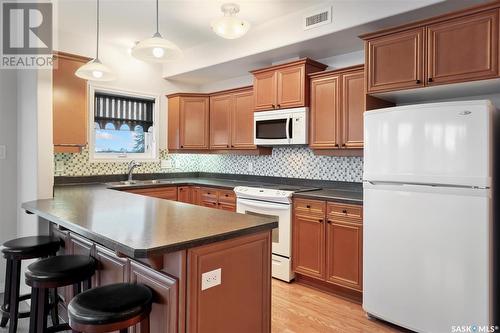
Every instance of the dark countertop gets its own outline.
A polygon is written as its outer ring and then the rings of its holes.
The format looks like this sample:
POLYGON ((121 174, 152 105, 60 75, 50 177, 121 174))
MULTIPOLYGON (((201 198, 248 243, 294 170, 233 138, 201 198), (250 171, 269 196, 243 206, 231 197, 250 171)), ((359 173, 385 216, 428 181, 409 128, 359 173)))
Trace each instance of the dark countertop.
MULTIPOLYGON (((53 222, 104 246, 133 258, 144 258, 153 255, 176 251, 278 227, 277 219, 240 214, 178 202, 154 198, 108 189, 105 184, 86 185, 59 186, 54 189, 54 198, 23 203, 22 208, 47 220, 53 222)), ((215 182, 210 185, 204 182, 204 185, 217 186, 215 182)), ((232 186, 227 183, 226 187, 232 186)))
POLYGON ((356 191, 342 190, 330 188, 326 188, 318 190, 295 193, 293 196, 297 198, 313 199, 318 200, 333 201, 342 203, 363 205, 363 191, 356 191))

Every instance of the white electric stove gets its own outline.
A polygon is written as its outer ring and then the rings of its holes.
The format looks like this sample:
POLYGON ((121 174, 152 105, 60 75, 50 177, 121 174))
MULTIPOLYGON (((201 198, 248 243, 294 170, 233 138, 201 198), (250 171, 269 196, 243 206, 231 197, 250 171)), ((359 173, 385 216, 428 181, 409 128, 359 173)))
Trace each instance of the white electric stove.
POLYGON ((313 190, 316 188, 296 187, 281 185, 266 185, 266 188, 239 186, 234 189, 237 197, 237 212, 239 213, 269 217, 269 216, 278 218, 278 228, 273 229, 272 234, 272 276, 284 281, 289 282, 295 277, 291 266, 291 249, 292 207, 292 196, 294 192, 313 190))

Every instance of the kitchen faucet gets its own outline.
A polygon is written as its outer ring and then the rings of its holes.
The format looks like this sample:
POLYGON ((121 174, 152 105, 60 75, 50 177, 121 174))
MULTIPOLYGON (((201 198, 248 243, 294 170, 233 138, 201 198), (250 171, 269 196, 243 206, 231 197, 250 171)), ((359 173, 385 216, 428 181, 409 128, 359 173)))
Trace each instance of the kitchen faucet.
POLYGON ((142 164, 137 162, 134 160, 132 160, 128 165, 128 181, 131 182, 132 182, 132 173, 135 168, 141 166, 142 164))

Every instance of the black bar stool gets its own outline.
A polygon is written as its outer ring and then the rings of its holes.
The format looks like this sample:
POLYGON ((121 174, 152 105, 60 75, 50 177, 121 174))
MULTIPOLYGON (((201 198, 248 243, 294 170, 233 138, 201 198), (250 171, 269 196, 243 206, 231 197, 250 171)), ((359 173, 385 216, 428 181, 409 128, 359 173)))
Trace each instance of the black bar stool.
POLYGON ((7 261, 3 304, 0 308, 0 312, 2 316, 0 327, 5 327, 10 319, 9 332, 13 333, 17 331, 17 326, 18 318, 25 318, 29 316, 29 312, 23 312, 19 313, 19 302, 29 299, 31 295, 30 294, 19 296, 20 286, 21 262, 22 260, 54 256, 60 247, 60 239, 48 236, 32 236, 30 237, 23 237, 7 241, 3 244, 2 251, 4 257, 7 261))
POLYGON ((68 305, 69 326, 74 330, 87 333, 102 333, 118 330, 122 333, 126 333, 128 328, 136 324, 140 323, 140 333, 149 333, 149 317, 153 300, 153 293, 147 286, 139 284, 120 283, 95 288, 81 293, 73 298, 68 305))
POLYGON ((25 275, 27 284, 32 287, 30 325, 30 333, 58 332, 71 329, 68 324, 57 324, 47 329, 48 301, 48 289, 73 285, 73 290, 75 295, 81 293, 83 283, 83 290, 89 289, 91 285, 91 278, 95 271, 96 267, 96 263, 95 259, 87 255, 61 255, 40 260, 28 266, 25 275))

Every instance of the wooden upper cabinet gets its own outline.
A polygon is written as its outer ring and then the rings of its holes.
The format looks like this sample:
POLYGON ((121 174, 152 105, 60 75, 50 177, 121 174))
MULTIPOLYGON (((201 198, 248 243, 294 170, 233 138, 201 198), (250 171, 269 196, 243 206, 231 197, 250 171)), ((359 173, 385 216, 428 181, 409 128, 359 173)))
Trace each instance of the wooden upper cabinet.
POLYGON ((209 145, 209 97, 185 97, 180 99, 180 148, 185 149, 208 149, 209 145))
POLYGON ((259 111, 268 110, 274 109, 277 103, 276 100, 276 88, 277 76, 274 70, 262 73, 254 74, 254 94, 255 106, 254 104, 255 111, 259 111))
POLYGON ((364 69, 342 75, 342 110, 341 114, 342 130, 342 141, 341 146, 345 148, 363 148, 364 144, 363 127, 363 116, 365 109, 364 69))
POLYGON ((295 66, 281 69, 277 71, 277 95, 276 108, 288 108, 304 106, 305 104, 305 95, 306 91, 305 86, 305 64, 300 66, 295 66))
POLYGON ((214 96, 210 97, 210 148, 217 149, 229 149, 231 144, 231 132, 232 128, 231 123, 231 118, 233 107, 233 95, 222 95, 220 96, 214 96))
POLYGON ((460 82, 472 80, 485 79, 497 77, 498 73, 498 10, 495 9, 430 25, 427 28, 427 70, 428 76, 427 81, 429 85, 460 82))
POLYGON ((311 98, 310 121, 310 142, 309 146, 314 149, 337 148, 339 144, 338 127, 339 122, 340 98, 340 75, 332 75, 334 76, 315 79, 311 80, 311 98))
POLYGON ((368 40, 366 44, 367 84, 367 91, 371 92, 406 89, 420 87, 424 86, 424 55, 423 51, 424 43, 424 28, 418 28, 386 35, 376 38, 368 40))
POLYGON ((257 70, 251 72, 254 76, 254 96, 255 103, 254 107, 255 111, 261 111, 309 106, 309 81, 308 74, 324 70, 327 66, 307 58, 288 63, 257 70))
POLYGON ((253 90, 249 89, 248 91, 240 92, 234 94, 234 98, 231 123, 232 127, 231 133, 232 149, 255 149, 254 140, 254 121, 253 117, 254 107, 254 99, 253 90))
POLYGON ((174 94, 172 95, 167 95, 168 101, 168 148, 171 150, 188 149, 199 150, 208 149, 209 145, 209 97, 205 94, 174 94))
POLYGON ((53 141, 55 152, 78 152, 81 148, 87 144, 88 118, 87 83, 88 82, 75 76, 75 71, 81 66, 91 59, 83 57, 60 52, 54 54, 55 65, 53 71, 53 141))

